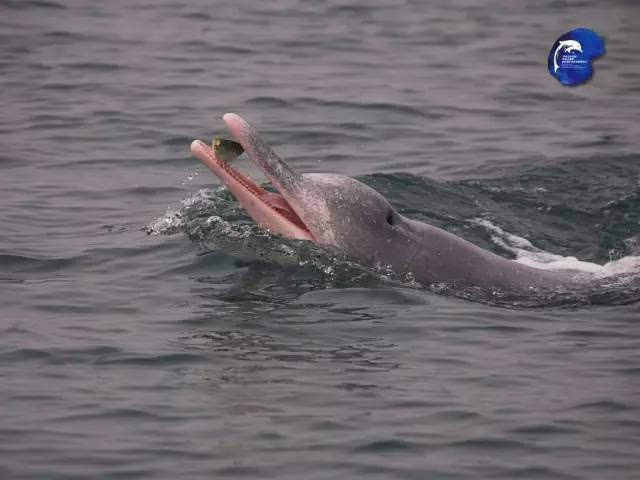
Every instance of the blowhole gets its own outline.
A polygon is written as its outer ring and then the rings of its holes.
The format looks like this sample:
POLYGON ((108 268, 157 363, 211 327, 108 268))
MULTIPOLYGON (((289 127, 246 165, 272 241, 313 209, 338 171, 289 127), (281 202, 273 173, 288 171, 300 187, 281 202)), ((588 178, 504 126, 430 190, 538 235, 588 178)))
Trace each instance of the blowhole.
POLYGON ((393 214, 390 210, 387 214, 386 220, 389 225, 393 225, 394 224, 393 219, 393 214))

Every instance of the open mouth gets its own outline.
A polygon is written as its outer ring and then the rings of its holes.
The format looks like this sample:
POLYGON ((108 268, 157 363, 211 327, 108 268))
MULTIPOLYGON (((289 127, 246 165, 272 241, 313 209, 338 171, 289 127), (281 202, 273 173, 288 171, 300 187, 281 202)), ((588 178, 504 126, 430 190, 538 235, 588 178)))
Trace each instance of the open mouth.
MULTIPOLYGON (((227 162, 219 159, 208 145, 199 140, 194 140, 191 145, 191 153, 212 170, 231 192, 256 223, 269 230, 289 238, 309 240, 314 241, 313 236, 303 221, 280 193, 272 193, 259 186, 249 177, 232 166, 227 162)), ((273 182, 276 189, 278 188, 277 182, 273 182)))

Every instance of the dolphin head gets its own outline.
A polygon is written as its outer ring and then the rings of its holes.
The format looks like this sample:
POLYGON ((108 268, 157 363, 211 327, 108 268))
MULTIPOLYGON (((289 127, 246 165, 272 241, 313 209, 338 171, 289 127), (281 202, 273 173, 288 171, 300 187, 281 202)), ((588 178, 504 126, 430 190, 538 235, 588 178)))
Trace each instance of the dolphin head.
POLYGON ((381 194, 356 179, 340 175, 316 173, 303 174, 298 188, 283 194, 307 226, 317 243, 335 246, 353 258, 365 264, 381 267, 391 267, 394 272, 407 272, 411 270, 411 261, 418 253, 422 247, 424 230, 419 223, 401 216, 381 194))
POLYGON ((223 117, 233 136, 242 146, 254 163, 260 167, 274 187, 278 190, 278 194, 269 193, 256 185, 247 177, 229 165, 217 159, 209 147, 199 140, 193 142, 191 148, 193 154, 207 165, 227 186, 257 224, 287 237, 310 240, 318 244, 336 246, 354 258, 372 264, 386 264, 390 249, 399 248, 406 254, 408 249, 418 251, 422 238, 422 232, 412 221, 398 214, 383 196, 368 186, 352 178, 340 175, 314 173, 302 174, 296 172, 280 158, 249 124, 238 115, 229 113, 223 117))

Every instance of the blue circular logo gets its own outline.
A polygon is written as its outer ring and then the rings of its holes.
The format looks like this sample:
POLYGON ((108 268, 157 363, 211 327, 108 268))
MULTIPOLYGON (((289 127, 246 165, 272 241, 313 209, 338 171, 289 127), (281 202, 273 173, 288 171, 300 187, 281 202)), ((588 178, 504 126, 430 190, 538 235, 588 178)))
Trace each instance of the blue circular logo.
POLYGON ((556 40, 550 51, 548 59, 548 67, 550 74, 564 85, 577 85, 585 82, 592 76, 593 70, 591 63, 593 59, 604 54, 604 43, 601 37, 590 29, 578 28, 565 33, 556 40))

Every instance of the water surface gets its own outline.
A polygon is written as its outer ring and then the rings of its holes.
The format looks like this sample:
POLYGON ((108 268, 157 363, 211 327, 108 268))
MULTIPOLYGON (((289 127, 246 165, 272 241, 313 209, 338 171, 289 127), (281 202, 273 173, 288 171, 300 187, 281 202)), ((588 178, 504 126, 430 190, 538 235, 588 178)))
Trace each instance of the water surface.
MULTIPOLYGON (((640 168, 639 9, 635 2, 547 1, 507 6, 502 2, 441 1, 309 2, 102 2, 6 0, 0 7, 0 146, 0 404, 0 475, 4 478, 251 478, 634 479, 640 470, 640 348, 638 283, 613 283, 602 290, 544 297, 543 302, 422 288, 321 255, 309 246, 295 245, 262 235, 187 150, 191 140, 225 134, 221 114, 234 110, 248 119, 296 169, 355 175, 382 192, 404 214, 437 224, 500 254, 511 254, 492 239, 491 225, 551 253, 599 263, 639 254, 640 168), (596 61, 594 80, 579 88, 563 88, 546 70, 547 51, 560 34, 581 25, 604 35, 607 53, 596 61), (176 211, 186 213, 172 230, 165 227, 176 211), (228 243, 220 243, 219 226, 230 226, 228 243), (220 224, 203 224, 214 212, 224 214, 220 224), (142 228, 151 226, 171 235, 147 235, 142 228)), ((246 161, 241 168, 257 173, 246 161)))

